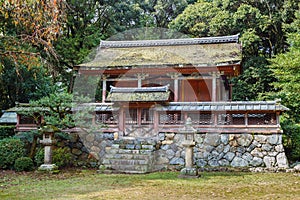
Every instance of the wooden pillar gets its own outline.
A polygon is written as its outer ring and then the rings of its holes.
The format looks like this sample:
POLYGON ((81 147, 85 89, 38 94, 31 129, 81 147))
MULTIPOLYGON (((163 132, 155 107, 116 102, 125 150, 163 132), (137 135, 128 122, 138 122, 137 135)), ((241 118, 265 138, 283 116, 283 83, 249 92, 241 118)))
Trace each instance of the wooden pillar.
POLYGON ((158 133, 159 119, 159 113, 158 112, 154 110, 153 112, 153 116, 154 126, 153 124, 154 128, 154 130, 157 134, 158 133))
POLYGON ((106 91, 107 83, 106 85, 107 81, 106 78, 108 77, 104 76, 102 78, 102 103, 104 103, 106 99, 106 91))
POLYGON ((119 112, 119 117, 118 115, 119 119, 119 132, 122 132, 124 135, 124 125, 125 121, 124 116, 124 108, 122 107, 120 107, 119 112))
POLYGON ((212 113, 214 117, 214 126, 217 126, 218 124, 218 114, 220 114, 216 112, 212 112, 212 113))
POLYGON ((138 77, 138 88, 141 88, 142 86, 142 81, 140 77, 138 77))
POLYGON ((248 124, 248 113, 245 113, 245 125, 247 128, 248 124))
POLYGON ((217 101, 217 77, 216 72, 213 72, 212 75, 212 92, 211 97, 212 95, 212 100, 213 102, 217 101))
POLYGON ((174 102, 178 102, 178 97, 179 93, 178 88, 178 81, 179 83, 178 77, 174 79, 174 102))
POLYGON ((142 108, 137 108, 137 125, 139 125, 140 127, 141 123, 142 111, 142 108))
POLYGON ((276 120, 277 128, 280 129, 280 112, 276 112, 276 120))
POLYGON ((173 78, 174 82, 174 92, 173 90, 174 94, 174 102, 178 102, 179 98, 179 76, 182 74, 175 72, 170 73, 166 74, 171 77, 172 80, 173 78))

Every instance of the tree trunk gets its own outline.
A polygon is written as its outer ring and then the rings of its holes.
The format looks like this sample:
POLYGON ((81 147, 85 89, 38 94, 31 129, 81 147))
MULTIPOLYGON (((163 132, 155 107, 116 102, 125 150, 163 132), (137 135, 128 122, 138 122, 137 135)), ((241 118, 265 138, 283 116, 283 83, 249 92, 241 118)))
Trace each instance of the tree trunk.
POLYGON ((30 152, 29 157, 34 160, 36 150, 37 144, 38 135, 34 135, 32 143, 30 150, 30 152))

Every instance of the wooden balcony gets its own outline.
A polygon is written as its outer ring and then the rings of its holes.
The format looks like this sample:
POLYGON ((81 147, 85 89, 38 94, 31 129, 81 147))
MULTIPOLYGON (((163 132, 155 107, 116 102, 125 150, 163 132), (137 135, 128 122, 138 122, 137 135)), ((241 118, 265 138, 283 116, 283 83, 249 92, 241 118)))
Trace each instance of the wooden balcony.
POLYGON ((281 133, 279 115, 287 108, 274 101, 262 101, 258 102, 178 102, 173 102, 166 105, 156 105, 150 108, 147 113, 144 108, 126 108, 127 110, 120 116, 122 112, 116 111, 110 114, 98 112, 96 119, 102 119, 101 123, 106 124, 108 128, 105 129, 110 131, 110 128, 115 131, 117 129, 122 132, 126 126, 136 127, 153 127, 158 132, 178 132, 179 129, 183 127, 185 120, 189 117, 191 118, 194 128, 196 128, 199 133, 219 132, 230 133, 263 133, 267 134, 276 133, 281 133))
MULTIPOLYGON (((143 104, 132 107, 123 107, 121 103, 117 106, 112 103, 97 103, 91 104, 95 109, 95 116, 93 122, 96 124, 106 125, 98 131, 107 132, 115 132, 124 133, 126 128, 130 127, 139 128, 146 128, 153 129, 155 133, 164 132, 175 132, 184 127, 184 123, 188 117, 191 118, 193 126, 200 133, 262 133, 267 134, 278 133, 282 133, 280 126, 280 114, 288 109, 275 101, 256 101, 254 102, 172 102, 165 104, 154 104, 151 106, 143 107, 143 104)), ((27 131, 38 129, 31 119, 25 118, 18 114, 18 121, 16 127, 16 131, 27 131)))

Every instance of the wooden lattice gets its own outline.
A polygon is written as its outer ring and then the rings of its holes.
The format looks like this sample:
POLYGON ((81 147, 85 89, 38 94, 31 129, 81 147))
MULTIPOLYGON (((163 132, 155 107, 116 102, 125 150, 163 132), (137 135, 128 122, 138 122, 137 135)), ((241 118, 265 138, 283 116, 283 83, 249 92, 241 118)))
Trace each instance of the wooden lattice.
POLYGON ((276 117, 275 113, 250 113, 252 114, 248 114, 248 124, 251 125, 276 125, 276 117))
POLYGON ((96 113, 95 120, 96 123, 99 124, 116 124, 118 123, 118 119, 117 115, 115 115, 112 113, 96 113))

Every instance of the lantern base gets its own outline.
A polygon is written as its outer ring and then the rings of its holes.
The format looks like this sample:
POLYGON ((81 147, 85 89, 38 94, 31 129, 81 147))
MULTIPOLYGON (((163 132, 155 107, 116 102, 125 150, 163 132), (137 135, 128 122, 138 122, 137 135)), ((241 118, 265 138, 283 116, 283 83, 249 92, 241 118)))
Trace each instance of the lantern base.
POLYGON ((180 172, 180 176, 179 174, 178 178, 199 178, 200 176, 198 173, 197 169, 195 168, 183 168, 180 172))
POLYGON ((58 169, 58 167, 54 164, 43 164, 37 169, 40 171, 53 171, 58 169))

